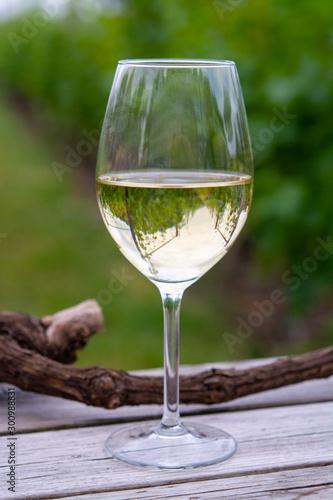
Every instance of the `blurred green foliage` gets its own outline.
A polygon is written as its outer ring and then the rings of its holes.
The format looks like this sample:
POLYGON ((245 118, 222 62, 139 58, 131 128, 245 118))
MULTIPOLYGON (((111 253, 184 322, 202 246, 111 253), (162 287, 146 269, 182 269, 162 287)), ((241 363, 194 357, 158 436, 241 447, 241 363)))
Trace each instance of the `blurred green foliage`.
MULTIPOLYGON (((288 311, 284 313, 290 317, 308 313, 332 297, 333 257, 318 262, 315 271, 304 271, 305 259, 312 256, 320 237, 326 240, 332 234, 333 164, 332 120, 333 114, 333 35, 331 1, 249 0, 245 2, 184 0, 155 1, 141 0, 123 0, 113 11, 111 7, 92 11, 83 17, 76 2, 65 15, 49 16, 43 26, 36 28, 36 10, 3 24, 0 42, 0 84, 3 89, 28 101, 50 139, 64 145, 75 144, 82 139, 82 130, 90 131, 100 129, 117 61, 123 58, 176 57, 231 59, 236 61, 246 104, 255 158, 255 181, 254 200, 246 230, 252 281, 266 285, 272 282, 285 289, 288 296, 288 311), (287 270, 292 278, 302 272, 306 275, 295 290, 282 277, 287 270), (301 266, 300 271, 292 266, 301 266)), ((332 327, 332 314, 328 313, 321 328, 326 330, 332 327)))

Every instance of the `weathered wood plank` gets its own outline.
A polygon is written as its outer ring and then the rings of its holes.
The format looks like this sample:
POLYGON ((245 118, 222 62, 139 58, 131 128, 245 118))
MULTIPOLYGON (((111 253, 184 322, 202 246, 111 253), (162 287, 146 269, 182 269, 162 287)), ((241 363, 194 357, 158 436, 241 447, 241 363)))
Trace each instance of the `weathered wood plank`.
MULTIPOLYGON (((309 499, 326 500, 333 497, 333 466, 300 469, 280 471, 264 474, 254 474, 241 476, 220 478, 211 480, 195 481, 184 483, 155 486, 144 488, 116 491, 112 492, 112 500, 200 500, 221 500, 225 499, 232 500, 238 500, 250 498, 282 500, 298 500, 304 496, 309 499)), ((110 491, 89 495, 89 500, 110 500, 110 491)), ((77 495, 63 498, 62 500, 88 500, 86 495, 77 495)))
MULTIPOLYGON (((244 477, 250 474, 266 474, 279 471, 332 464, 333 422, 332 417, 333 403, 317 403, 287 407, 259 409, 200 416, 200 422, 219 427, 229 432, 237 439, 239 447, 237 453, 230 459, 223 463, 201 469, 170 471, 156 469, 147 474, 147 470, 127 465, 108 457, 103 443, 110 431, 118 429, 120 425, 104 426, 24 434, 18 436, 17 447, 19 462, 17 469, 17 491, 15 497, 0 484, 0 497, 4 500, 8 498, 23 499, 50 498, 69 495, 144 488, 161 485, 187 483, 191 481, 213 480, 235 476, 244 477)), ((0 450, 5 452, 0 464, 6 464, 6 445, 7 439, 4 435, 0 440, 0 450)), ((8 467, 2 467, 2 477, 8 467)), ((196 417, 188 417, 188 421, 196 420, 196 417)))
MULTIPOLYGON (((17 432, 23 432, 50 429, 57 429, 91 425, 99 425, 105 423, 112 423, 160 417, 162 412, 161 406, 155 405, 144 405, 136 407, 123 407, 113 410, 106 410, 102 408, 90 407, 78 402, 47 396, 25 392, 17 389, 16 418, 17 432)), ((222 404, 209 406, 205 405, 181 405, 181 414, 186 415, 225 411, 232 411, 256 408, 329 401, 333 400, 333 377, 327 379, 313 380, 248 396, 222 404)), ((0 435, 7 433, 7 386, 3 385, 0 389, 0 435)), ((188 371, 190 367, 184 367, 184 371, 188 371)))

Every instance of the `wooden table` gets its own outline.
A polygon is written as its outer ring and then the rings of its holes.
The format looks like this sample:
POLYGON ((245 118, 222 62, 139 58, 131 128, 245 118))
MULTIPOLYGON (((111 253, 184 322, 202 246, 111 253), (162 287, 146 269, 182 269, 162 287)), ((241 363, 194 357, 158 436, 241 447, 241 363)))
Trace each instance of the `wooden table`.
MULTIPOLYGON (((189 470, 170 470, 146 469, 128 465, 109 457, 103 444, 110 432, 131 421, 156 418, 162 414, 159 406, 124 407, 113 411, 88 407, 80 403, 15 390, 16 402, 15 414, 16 426, 15 436, 9 436, 7 429, 7 386, 0 387, 0 438, 1 468, 0 499, 50 499, 57 498, 81 500, 171 499, 194 500, 217 499, 259 499, 294 500, 302 498, 333 500, 333 393, 332 378, 307 382, 247 397, 228 403, 209 407, 199 405, 183 407, 184 421, 198 421, 221 428, 234 436, 238 443, 238 450, 232 458, 217 465, 189 470), (11 442, 14 447, 15 461, 15 492, 8 491, 7 476, 9 469, 8 461, 11 442)), ((208 365, 197 367, 183 367, 184 372, 204 370, 208 365)), ((229 368, 231 364, 216 364, 222 368, 229 368)), ((236 366, 244 367, 244 361, 236 366)))

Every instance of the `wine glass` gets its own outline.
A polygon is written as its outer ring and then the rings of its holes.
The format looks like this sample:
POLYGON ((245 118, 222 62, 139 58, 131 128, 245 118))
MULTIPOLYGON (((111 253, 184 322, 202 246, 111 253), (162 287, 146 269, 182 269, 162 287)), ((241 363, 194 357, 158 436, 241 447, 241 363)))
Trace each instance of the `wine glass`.
POLYGON ((220 429, 200 424, 182 423, 179 416, 179 313, 181 300, 184 290, 196 281, 227 253, 239 234, 246 220, 252 197, 253 161, 245 108, 235 62, 228 61, 175 59, 119 60, 110 94, 100 140, 96 177, 98 202, 106 227, 122 253, 146 277, 157 286, 161 294, 164 312, 164 411, 160 424, 143 423, 127 426, 114 433, 107 439, 106 446, 112 456, 131 464, 164 468, 188 468, 217 463, 231 456, 236 450, 236 440, 220 429))

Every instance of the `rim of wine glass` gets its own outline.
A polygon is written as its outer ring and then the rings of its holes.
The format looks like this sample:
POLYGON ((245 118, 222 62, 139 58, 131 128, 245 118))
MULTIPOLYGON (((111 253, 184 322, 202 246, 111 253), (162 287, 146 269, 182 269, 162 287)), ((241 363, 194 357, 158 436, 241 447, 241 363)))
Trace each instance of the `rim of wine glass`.
POLYGON ((184 59, 180 58, 172 59, 163 58, 161 59, 126 59, 118 61, 118 64, 136 67, 158 67, 189 68, 213 68, 220 67, 218 68, 229 67, 235 67, 235 62, 228 60, 200 59, 184 59))

